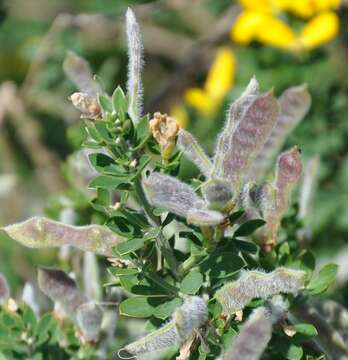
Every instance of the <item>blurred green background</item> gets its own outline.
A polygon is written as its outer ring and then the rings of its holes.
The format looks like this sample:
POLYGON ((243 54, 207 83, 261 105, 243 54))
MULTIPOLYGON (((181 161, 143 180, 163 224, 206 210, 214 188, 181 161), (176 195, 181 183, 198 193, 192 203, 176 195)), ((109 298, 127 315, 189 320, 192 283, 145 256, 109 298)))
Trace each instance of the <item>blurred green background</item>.
MULTIPOLYGON (((85 218, 78 221, 83 223, 89 220, 88 198, 83 189, 83 183, 75 183, 63 162, 80 146, 82 122, 67 97, 76 90, 64 74, 62 66, 67 50, 72 50, 90 62, 93 71, 104 80, 106 89, 110 92, 120 83, 124 87, 127 76, 127 52, 124 31, 124 15, 128 6, 132 6, 139 20, 143 33, 145 50, 144 85, 144 105, 147 112, 166 112, 174 116, 195 134, 210 154, 213 148, 215 136, 221 129, 230 102, 239 96, 251 77, 255 74, 264 91, 272 87, 277 95, 290 86, 307 83, 313 100, 310 112, 288 139, 286 146, 296 144, 301 148, 304 161, 316 156, 320 157, 318 183, 311 212, 306 220, 311 228, 311 247, 314 252, 334 260, 335 254, 341 253, 348 239, 348 13, 348 5, 338 1, 317 13, 330 12, 338 16, 338 30, 334 32, 323 23, 313 30, 312 44, 299 49, 262 35, 243 44, 234 40, 230 33, 243 10, 256 11, 281 20, 297 33, 317 15, 315 11, 308 16, 300 16, 294 11, 267 9, 267 1, 255 1, 254 5, 266 7, 254 10, 252 1, 234 2, 230 0, 171 0, 149 1, 99 0, 2 0, 0 9, 0 226, 12 223, 44 212, 47 207, 50 215, 57 217, 56 210, 64 200, 74 198, 85 218), (221 86, 220 90, 209 92, 209 82, 221 86), (194 100, 189 94, 192 88, 196 91, 194 100), (218 55, 222 48, 225 53, 218 60, 218 55), (205 109, 211 103, 212 110, 205 109)), ((55 264, 56 252, 27 250, 3 237, 0 240, 0 269, 8 278, 15 293, 23 282, 35 278, 34 264, 55 264)), ((182 177, 188 177, 197 171, 183 160, 182 177)), ((264 32, 277 33, 271 28, 264 28, 264 32)), ((339 296, 345 296, 348 291, 342 291, 339 296)))

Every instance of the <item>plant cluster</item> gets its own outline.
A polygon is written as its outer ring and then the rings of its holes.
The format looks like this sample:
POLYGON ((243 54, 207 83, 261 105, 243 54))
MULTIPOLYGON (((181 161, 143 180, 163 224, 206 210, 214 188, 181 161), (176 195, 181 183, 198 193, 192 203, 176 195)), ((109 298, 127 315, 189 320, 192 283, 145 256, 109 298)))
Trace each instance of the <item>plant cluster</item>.
POLYGON ((299 149, 294 147, 280 154, 273 174, 272 165, 290 132, 307 113, 311 100, 305 85, 288 88, 277 100, 272 91, 261 93, 256 78, 252 78, 242 95, 230 106, 225 126, 218 138, 214 158, 210 158, 192 135, 180 127, 173 117, 155 111, 153 118, 142 113, 142 86, 141 75, 143 63, 141 33, 133 12, 129 9, 126 16, 129 57, 129 68, 127 94, 119 87, 109 97, 99 79, 94 83, 88 63, 71 52, 64 65, 65 72, 80 90, 69 98, 81 114, 84 122, 82 150, 79 154, 78 173, 92 192, 81 191, 81 197, 91 199, 88 215, 91 223, 83 226, 39 217, 2 228, 8 237, 28 247, 37 248, 70 246, 84 251, 87 279, 82 290, 72 275, 60 269, 41 267, 38 272, 38 288, 55 303, 54 312, 38 318, 30 306, 19 304, 11 297, 6 280, 0 276, 0 356, 11 358, 55 359, 69 356, 73 358, 115 358, 116 351, 121 359, 147 355, 164 359, 288 359, 348 359, 348 353, 341 327, 329 319, 323 319, 318 310, 322 303, 313 303, 313 297, 326 291, 334 279, 338 267, 330 263, 315 274, 315 259, 309 250, 301 247, 294 235, 302 226, 293 215, 282 221, 291 207, 290 196, 302 173, 302 163, 299 149), (114 323, 128 317, 148 319, 148 334, 114 347, 114 323), (104 287, 121 290, 120 299, 101 297, 98 289, 96 254, 108 259, 109 280, 104 287), (180 159, 185 156, 197 166, 201 174, 187 183, 180 180, 180 159), (118 309, 121 319, 113 317, 115 303, 119 301, 118 309))

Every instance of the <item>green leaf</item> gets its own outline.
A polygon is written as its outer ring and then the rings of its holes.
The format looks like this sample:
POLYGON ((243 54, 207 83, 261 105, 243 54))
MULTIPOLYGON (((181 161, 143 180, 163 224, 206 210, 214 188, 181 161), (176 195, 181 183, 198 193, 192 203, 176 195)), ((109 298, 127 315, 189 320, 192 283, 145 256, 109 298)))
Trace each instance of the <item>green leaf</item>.
POLYGON ((233 213, 229 216, 229 221, 231 225, 235 224, 241 217, 244 213, 244 211, 242 210, 238 211, 237 211, 233 213))
POLYGON ((148 116, 144 116, 139 122, 136 127, 136 132, 137 142, 138 146, 142 144, 143 144, 144 140, 148 138, 150 133, 149 128, 149 120, 148 116))
POLYGON ((200 268, 201 272, 206 272, 213 278, 224 278, 230 276, 238 271, 243 268, 245 264, 242 258, 232 252, 215 252, 206 259, 200 264, 200 268))
POLYGON ((261 219, 254 219, 244 223, 235 231, 234 236, 235 237, 243 237, 251 235, 253 233, 259 228, 265 224, 265 221, 261 219))
POLYGON ((180 288, 181 292, 188 295, 192 295, 196 294, 201 287, 203 282, 203 276, 199 271, 195 270, 193 270, 187 274, 181 283, 180 288))
POLYGON ((258 250, 258 247, 254 242, 235 239, 234 240, 234 241, 238 249, 239 250, 243 252, 247 252, 252 254, 256 254, 258 250))
POLYGON ((121 243, 115 246, 116 251, 122 256, 135 251, 143 247, 144 245, 144 239, 140 238, 136 238, 136 239, 129 240, 121 243))
POLYGON ((127 106, 128 106, 127 102, 127 98, 122 89, 118 86, 113 93, 112 98, 112 102, 113 108, 116 112, 120 120, 123 121, 125 120, 125 115, 127 111, 127 106))
POLYGON ((117 189, 117 187, 124 183, 124 178, 122 179, 119 178, 114 176, 108 175, 100 175, 91 180, 88 186, 90 188, 96 188, 98 187, 113 190, 117 189))
POLYGON ((102 169, 105 167, 114 164, 114 160, 110 157, 102 153, 93 153, 89 155, 89 159, 94 168, 98 171, 104 170, 102 169))
POLYGON ((290 344, 289 348, 288 349, 286 354, 286 358, 289 360, 301 360, 303 355, 303 351, 302 347, 298 346, 294 344, 290 344))
POLYGON ((318 275, 313 277, 307 287, 307 290, 311 293, 309 294, 316 295, 325 292, 329 286, 333 283, 336 277, 338 269, 338 266, 335 264, 327 264, 320 270, 318 275))
POLYGON ((119 309, 120 314, 132 317, 142 318, 146 318, 152 316, 155 312, 157 307, 161 304, 161 300, 157 298, 140 296, 135 296, 137 297, 132 297, 125 300, 120 304, 119 309))
POLYGON ((305 323, 301 324, 297 324, 293 326, 294 330, 299 334, 304 335, 310 337, 317 336, 318 334, 317 330, 316 329, 313 325, 305 323))
POLYGON ((179 298, 175 298, 162 304, 158 306, 153 314, 156 318, 164 320, 171 316, 172 314, 175 310, 177 308, 182 304, 182 300, 179 298))
POLYGON ((97 121, 99 122, 95 122, 94 125, 99 134, 103 141, 104 141, 107 143, 109 143, 113 141, 113 139, 108 130, 107 127, 106 123, 101 121, 97 121))
POLYGON ((106 112, 112 113, 113 109, 111 102, 108 96, 100 94, 98 94, 98 102, 102 109, 106 112))
POLYGON ((55 328, 56 323, 52 315, 47 313, 43 315, 37 324, 35 330, 35 336, 39 337, 45 334, 46 334, 50 331, 55 328))
POLYGON ((112 275, 117 277, 131 275, 136 275, 139 273, 138 269, 134 268, 122 268, 112 267, 114 268, 109 268, 109 271, 112 275))

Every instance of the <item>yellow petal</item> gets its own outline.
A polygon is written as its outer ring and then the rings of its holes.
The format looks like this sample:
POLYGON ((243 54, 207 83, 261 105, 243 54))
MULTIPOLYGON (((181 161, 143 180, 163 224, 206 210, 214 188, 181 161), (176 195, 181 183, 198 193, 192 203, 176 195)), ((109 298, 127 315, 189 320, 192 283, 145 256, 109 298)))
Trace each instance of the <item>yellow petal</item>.
POLYGON ((295 41, 295 34, 289 25, 276 18, 271 16, 266 16, 268 17, 264 17, 262 22, 257 29, 257 33, 256 38, 262 43, 272 46, 280 48, 288 49, 292 48, 295 41))
POLYGON ((185 93, 185 99, 187 103, 196 109, 200 112, 208 116, 212 115, 218 105, 207 93, 201 89, 197 88, 189 88, 185 93))
POLYGON ((217 101, 222 100, 226 94, 232 87, 235 79, 236 59, 232 50, 226 47, 221 47, 218 51, 214 61, 209 71, 205 84, 205 89, 208 94, 217 101))
POLYGON ((240 0, 240 4, 244 6, 245 8, 259 12, 271 12, 272 10, 272 0, 240 0))
POLYGON ((267 15, 254 11, 245 10, 240 14, 231 30, 230 35, 233 41, 243 44, 248 44, 254 40, 257 32, 264 19, 267 15))
POLYGON ((308 22, 306 26, 302 30, 298 40, 300 46, 310 49, 315 48, 331 40, 338 34, 339 28, 339 20, 337 15, 333 12, 325 12, 318 15, 308 22))
POLYGON ((336 9, 341 5, 341 0, 315 0, 317 11, 321 11, 325 10, 336 9))
POLYGON ((187 112, 184 106, 179 104, 175 104, 171 107, 170 111, 170 115, 179 123, 182 128, 186 128, 188 126, 189 122, 189 117, 187 112))

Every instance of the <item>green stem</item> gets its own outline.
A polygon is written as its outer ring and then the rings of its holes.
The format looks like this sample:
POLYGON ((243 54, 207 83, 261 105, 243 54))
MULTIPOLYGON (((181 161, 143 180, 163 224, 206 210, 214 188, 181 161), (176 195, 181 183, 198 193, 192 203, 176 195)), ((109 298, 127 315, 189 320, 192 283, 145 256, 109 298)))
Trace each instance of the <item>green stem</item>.
POLYGON ((149 218, 159 229, 158 244, 161 251, 170 268, 175 276, 178 277, 177 269, 178 267, 177 261, 171 248, 169 245, 168 240, 164 237, 161 226, 161 219, 154 215, 153 210, 147 199, 143 190, 141 182, 139 177, 135 179, 135 190, 138 197, 143 207, 145 212, 149 218))

